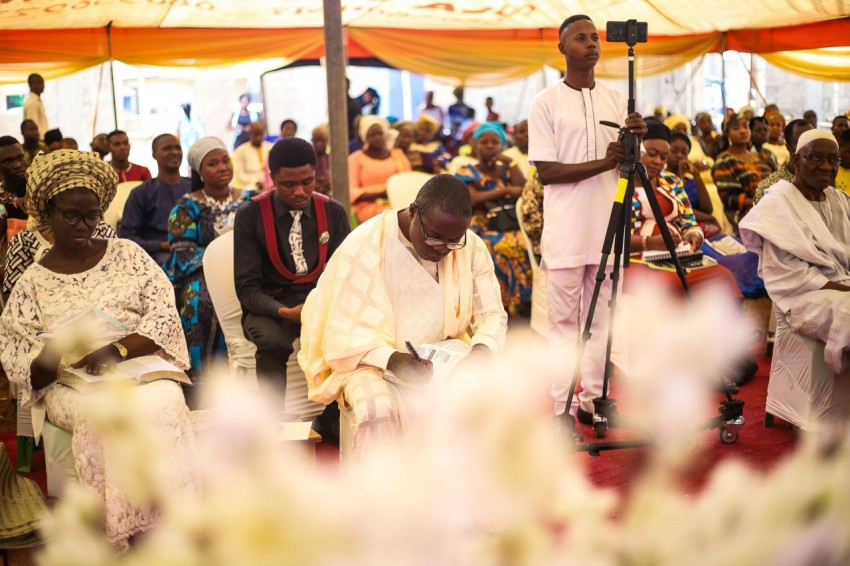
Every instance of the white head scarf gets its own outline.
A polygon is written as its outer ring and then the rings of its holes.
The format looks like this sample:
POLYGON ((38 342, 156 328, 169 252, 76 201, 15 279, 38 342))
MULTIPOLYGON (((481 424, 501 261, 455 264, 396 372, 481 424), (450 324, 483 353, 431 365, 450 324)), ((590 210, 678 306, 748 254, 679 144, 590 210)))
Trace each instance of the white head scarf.
MULTIPOLYGON (((365 150, 368 146, 366 138, 368 132, 375 124, 380 126, 385 138, 389 143, 388 134, 390 127, 389 122, 384 118, 374 115, 362 115, 359 121, 358 130, 358 134, 362 142, 365 150)), ((392 147, 392 145, 388 143, 388 147, 392 147)))
POLYGON ((224 149, 227 153, 227 148, 221 140, 213 136, 209 136, 200 139, 193 144, 189 150, 187 157, 188 163, 193 170, 200 174, 200 168, 205 157, 212 151, 216 149, 224 149))

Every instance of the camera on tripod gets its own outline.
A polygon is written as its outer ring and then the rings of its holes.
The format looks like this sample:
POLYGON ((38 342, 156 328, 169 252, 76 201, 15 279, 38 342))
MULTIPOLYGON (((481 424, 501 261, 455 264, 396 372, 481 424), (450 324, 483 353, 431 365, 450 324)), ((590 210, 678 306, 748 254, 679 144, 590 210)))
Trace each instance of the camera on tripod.
POLYGON ((648 26, 647 22, 639 22, 635 20, 629 20, 627 21, 608 21, 606 27, 606 41, 611 42, 624 42, 632 46, 639 42, 648 42, 648 26))

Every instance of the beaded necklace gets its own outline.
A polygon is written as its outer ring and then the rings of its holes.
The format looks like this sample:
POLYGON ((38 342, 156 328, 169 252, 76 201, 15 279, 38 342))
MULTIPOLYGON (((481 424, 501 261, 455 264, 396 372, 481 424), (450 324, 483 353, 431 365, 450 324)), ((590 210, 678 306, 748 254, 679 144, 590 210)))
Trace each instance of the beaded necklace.
POLYGON ((210 206, 216 210, 220 211, 224 211, 227 207, 234 202, 232 190, 228 190, 228 195, 226 199, 222 201, 216 199, 210 195, 202 188, 202 193, 205 199, 210 206))

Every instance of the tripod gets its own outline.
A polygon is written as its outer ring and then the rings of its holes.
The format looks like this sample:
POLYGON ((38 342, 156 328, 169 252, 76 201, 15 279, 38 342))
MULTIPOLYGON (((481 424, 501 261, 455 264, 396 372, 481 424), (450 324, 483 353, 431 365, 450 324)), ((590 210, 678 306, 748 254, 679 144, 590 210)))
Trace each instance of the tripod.
MULTIPOLYGON (((601 258, 595 279, 595 285, 583 330, 577 348, 575 365, 567 397, 567 409, 571 406, 586 346, 591 337, 591 328, 601 288, 606 278, 608 260, 613 250, 614 258, 611 276, 612 284, 602 394, 593 400, 594 409, 592 423, 597 438, 604 438, 609 427, 622 422, 618 414, 615 401, 608 396, 609 383, 613 368, 611 357, 613 337, 613 319, 615 315, 622 263, 623 268, 629 268, 631 236, 632 203, 635 187, 635 173, 639 177, 654 217, 667 250, 670 254, 677 275, 689 300, 690 296, 685 270, 676 252, 676 246, 645 168, 639 159, 639 136, 613 122, 601 121, 602 125, 619 129, 619 141, 624 145, 624 158, 619 167, 619 178, 603 244, 601 258)), ((727 393, 726 400, 721 402, 720 415, 707 423, 705 428, 720 428, 720 439, 725 443, 736 442, 739 429, 743 426, 743 401, 734 399, 727 393)), ((578 444, 577 449, 586 451, 597 456, 601 450, 629 448, 651 445, 650 440, 578 444)), ((629 66, 629 90, 628 109, 629 115, 635 111, 634 85, 634 38, 629 34, 628 46, 629 66)), ((564 414, 569 426, 574 429, 575 423, 567 410, 564 414)))

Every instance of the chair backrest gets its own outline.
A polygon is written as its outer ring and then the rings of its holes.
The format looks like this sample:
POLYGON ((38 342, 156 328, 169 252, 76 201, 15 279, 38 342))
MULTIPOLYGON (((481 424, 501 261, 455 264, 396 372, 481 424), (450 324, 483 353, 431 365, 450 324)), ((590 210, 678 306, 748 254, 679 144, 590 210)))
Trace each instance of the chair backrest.
POLYGON ((217 238, 207 246, 203 259, 203 266, 206 283, 216 315, 223 332, 231 365, 237 368, 253 369, 256 365, 255 358, 256 347, 244 335, 241 323, 242 311, 236 292, 234 277, 234 235, 232 231, 228 231, 217 238))
POLYGON ((119 227, 126 203, 129 197, 131 191, 142 183, 141 181, 127 181, 118 183, 116 195, 109 207, 104 213, 104 220, 109 224, 117 231, 119 227))
POLYGON ((533 272, 539 270, 539 265, 533 250, 532 242, 526 231, 524 226, 521 212, 522 208, 523 198, 519 197, 516 202, 515 209, 517 212, 517 218, 519 227, 525 242, 525 245, 533 272))
POLYGON ((16 234, 26 229, 27 224, 27 220, 24 219, 8 218, 7 221, 6 244, 8 245, 16 234))
POLYGON ((532 294, 531 298, 532 308, 530 326, 534 331, 543 336, 548 336, 547 312, 548 304, 546 293, 545 273, 540 267, 534 252, 532 242, 525 229, 522 219, 522 196, 516 202, 517 217, 520 231, 524 240, 527 253, 532 269, 532 294))
POLYGON ((387 181, 387 193, 390 204, 393 209, 399 209, 404 208, 413 203, 420 189, 433 175, 422 172, 414 171, 405 172, 397 173, 389 177, 387 181))

